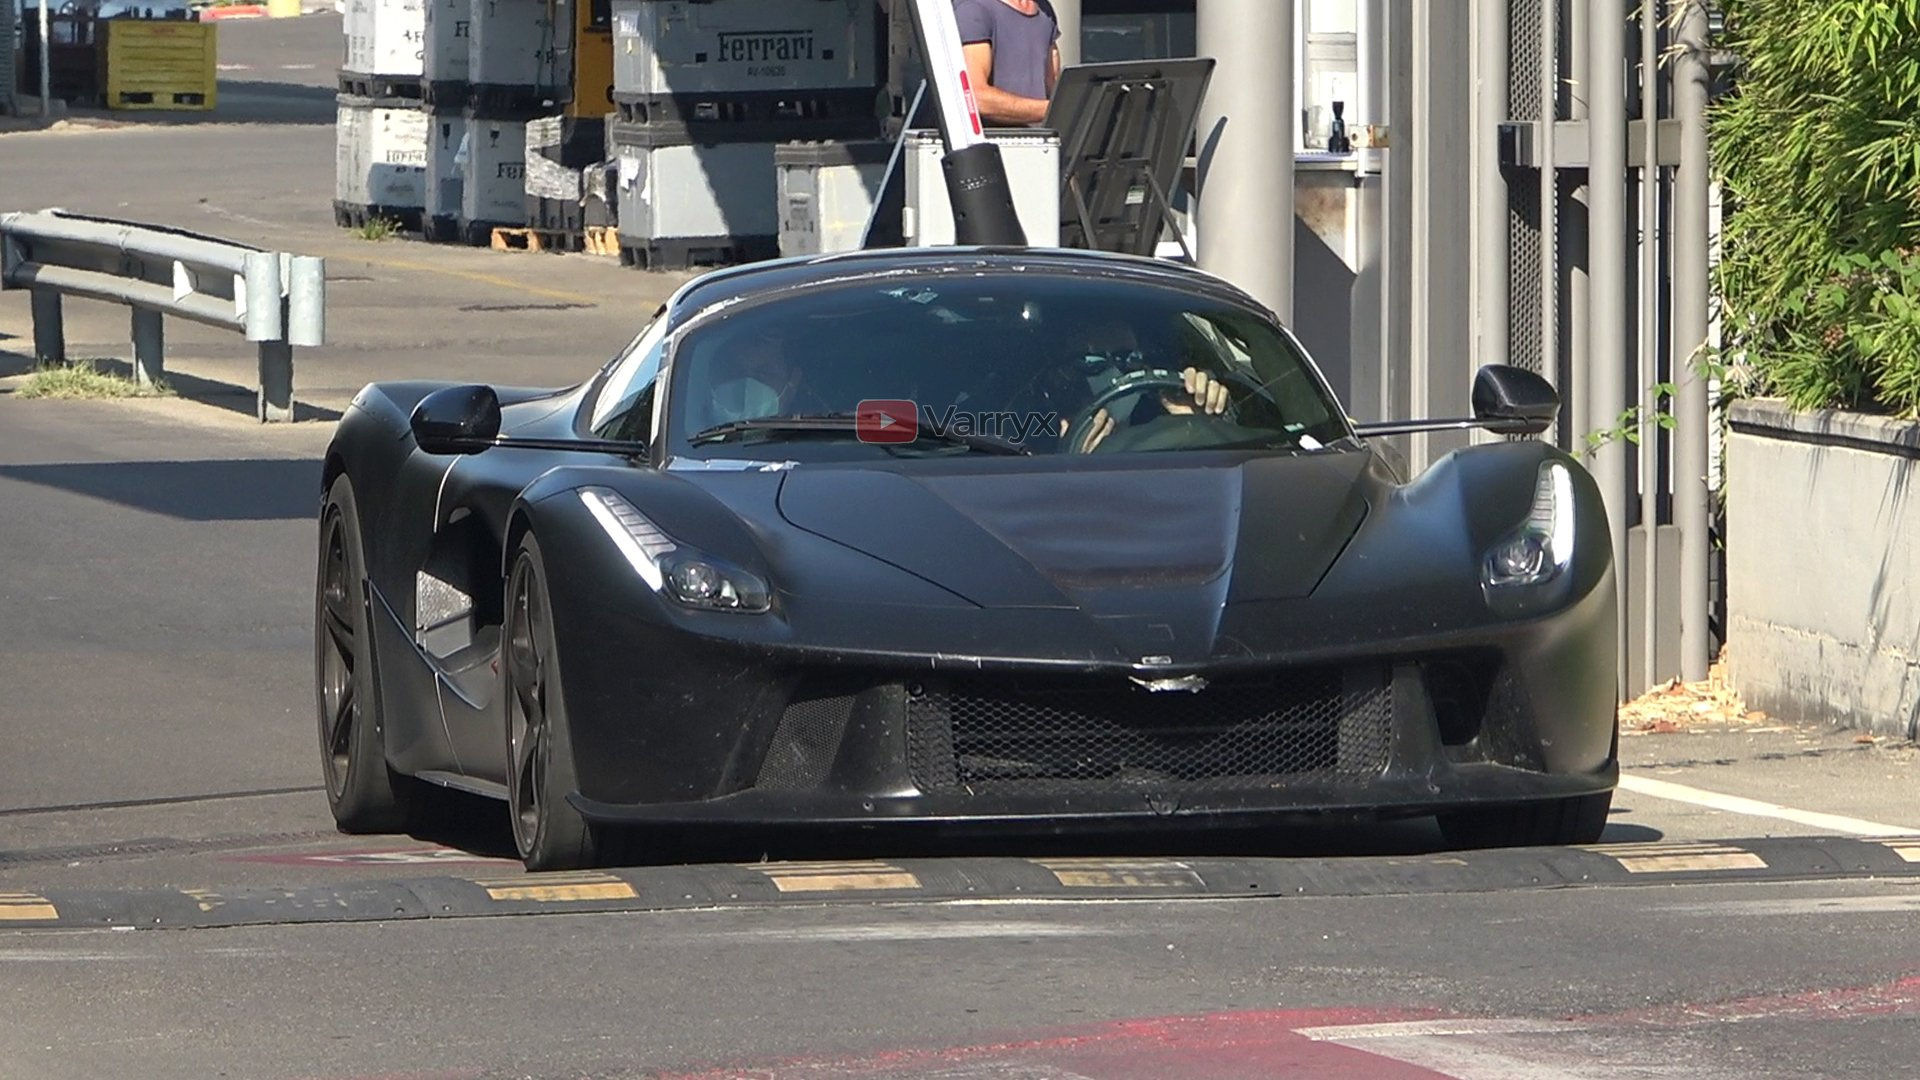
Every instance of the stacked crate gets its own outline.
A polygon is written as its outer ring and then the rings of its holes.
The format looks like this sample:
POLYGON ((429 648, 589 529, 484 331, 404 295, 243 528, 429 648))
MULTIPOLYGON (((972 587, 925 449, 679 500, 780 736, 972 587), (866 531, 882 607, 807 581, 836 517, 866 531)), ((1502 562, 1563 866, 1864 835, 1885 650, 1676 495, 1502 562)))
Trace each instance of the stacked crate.
POLYGON ((556 17, 563 29, 558 61, 566 75, 562 109, 528 124, 525 187, 525 223, 540 245, 548 248, 601 250, 601 236, 614 224, 604 190, 606 118, 613 106, 613 57, 610 0, 557 0, 556 17))
POLYGON ((526 123, 549 113, 567 94, 567 78, 559 59, 560 43, 556 38, 555 4, 550 0, 470 0, 466 102, 461 114, 462 135, 451 161, 459 178, 459 204, 454 216, 453 236, 469 244, 489 244, 496 229, 520 229, 525 221, 526 123))
POLYGON ((793 140, 867 140, 878 136, 883 108, 881 11, 875 0, 613 0, 614 110, 607 130, 608 158, 614 161, 619 243, 624 264, 645 268, 684 268, 770 257, 779 249, 780 205, 775 159, 776 145, 793 140))
POLYGON ((349 0, 345 13, 345 53, 337 97, 335 219, 339 225, 357 227, 379 218, 407 229, 420 229, 427 201, 428 123, 421 109, 424 80, 425 0, 349 0))
POLYGON ((422 101, 426 116, 427 134, 426 191, 423 230, 428 240, 449 241, 458 235, 464 184, 460 152, 467 134, 466 110, 470 91, 471 0, 426 0, 424 15, 423 82, 422 101))

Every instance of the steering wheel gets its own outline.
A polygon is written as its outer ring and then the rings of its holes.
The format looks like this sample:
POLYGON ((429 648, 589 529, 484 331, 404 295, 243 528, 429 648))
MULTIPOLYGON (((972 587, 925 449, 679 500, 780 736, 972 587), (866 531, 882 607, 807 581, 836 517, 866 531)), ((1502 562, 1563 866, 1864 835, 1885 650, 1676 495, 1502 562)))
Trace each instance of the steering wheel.
MULTIPOLYGON (((1159 368, 1131 373, 1121 378, 1076 413, 1062 440, 1070 453, 1077 452, 1092 430, 1095 417, 1119 399, 1153 389, 1169 390, 1184 394, 1187 390, 1184 374, 1159 368)), ((1216 418, 1233 421, 1239 411, 1230 401, 1225 411, 1216 418)), ((1111 439, 1100 444, 1107 446, 1111 439)))

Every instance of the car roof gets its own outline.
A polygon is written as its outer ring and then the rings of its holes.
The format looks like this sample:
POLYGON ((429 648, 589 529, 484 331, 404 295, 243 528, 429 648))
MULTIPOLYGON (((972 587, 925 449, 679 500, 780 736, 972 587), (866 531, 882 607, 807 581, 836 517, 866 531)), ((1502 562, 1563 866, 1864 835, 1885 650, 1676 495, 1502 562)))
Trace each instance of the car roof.
POLYGON ((848 278, 917 271, 935 273, 1019 272, 1024 273, 1085 273, 1090 271, 1162 286, 1180 288, 1264 310, 1263 306, 1225 281, 1203 271, 1169 261, 1081 249, 940 247, 875 249, 821 256, 806 256, 756 263, 711 272, 683 286, 674 299, 670 315, 675 323, 714 306, 848 278))

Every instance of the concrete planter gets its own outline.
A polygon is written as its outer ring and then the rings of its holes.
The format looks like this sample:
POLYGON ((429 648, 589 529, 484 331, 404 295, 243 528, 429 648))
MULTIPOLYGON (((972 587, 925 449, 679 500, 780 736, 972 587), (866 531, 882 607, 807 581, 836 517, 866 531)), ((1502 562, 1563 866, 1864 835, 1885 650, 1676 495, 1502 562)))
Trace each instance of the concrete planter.
POLYGON ((1754 400, 1733 406, 1728 451, 1728 639, 1732 679, 1750 706, 1787 719, 1818 721, 1900 738, 1920 737, 1920 489, 1920 423, 1835 410, 1797 411, 1776 400, 1754 400))

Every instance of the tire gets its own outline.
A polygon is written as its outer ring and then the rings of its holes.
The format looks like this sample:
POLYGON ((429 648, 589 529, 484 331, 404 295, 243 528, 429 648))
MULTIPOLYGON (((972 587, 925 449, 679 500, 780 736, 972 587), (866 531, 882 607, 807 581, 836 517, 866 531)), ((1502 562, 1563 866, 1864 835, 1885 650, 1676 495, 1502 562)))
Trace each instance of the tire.
POLYGON ((404 830, 413 810, 407 780, 392 773, 384 753, 384 720, 375 683, 376 662, 364 589, 366 574, 361 528, 352 486, 344 474, 332 483, 322 507, 315 600, 315 685, 322 767, 329 804, 339 830, 349 833, 380 833, 404 830))
POLYGON ((1442 834, 1451 846, 1465 848, 1486 848, 1590 844, 1598 841, 1605 827, 1614 793, 1610 792, 1552 801, 1443 812, 1437 815, 1442 834))
POLYGON ((588 868, 597 865, 605 847, 603 833, 565 800, 578 786, 546 576, 538 543, 530 533, 521 541, 508 582, 500 672, 505 731, 510 821, 518 854, 530 871, 588 868))

